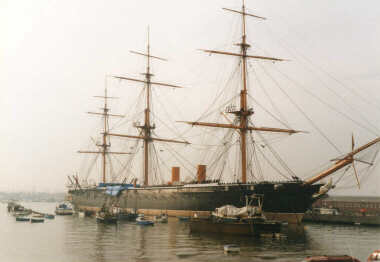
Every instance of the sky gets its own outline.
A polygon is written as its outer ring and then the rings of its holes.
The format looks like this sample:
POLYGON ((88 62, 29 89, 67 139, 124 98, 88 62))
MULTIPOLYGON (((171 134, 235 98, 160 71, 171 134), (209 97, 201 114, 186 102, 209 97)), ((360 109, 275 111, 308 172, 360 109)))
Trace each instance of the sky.
MULTIPOLYGON (((98 109, 102 104, 91 96, 103 94, 105 75, 118 74, 137 76, 144 71, 144 61, 139 57, 132 55, 129 50, 144 51, 149 25, 152 51, 155 55, 167 58, 168 62, 154 64, 153 71, 158 74, 155 79, 185 86, 183 90, 162 91, 166 101, 176 104, 174 120, 196 120, 207 107, 218 89, 216 79, 223 79, 224 70, 230 69, 230 59, 214 56, 210 57, 196 50, 200 48, 237 51, 233 44, 239 42, 239 18, 233 14, 224 12, 221 7, 240 8, 241 2, 237 0, 180 1, 168 0, 110 1, 100 0, 62 1, 44 0, 26 1, 20 0, 12 1, 2 0, 0 4, 0 84, 1 88, 0 103, 1 128, 0 169, 2 181, 0 190, 11 191, 64 191, 68 175, 80 169, 81 159, 76 152, 84 147, 89 136, 93 134, 94 118, 88 117, 85 112, 98 109)), ((248 39, 252 45, 252 52, 259 55, 268 55, 290 59, 278 67, 292 77, 362 124, 358 125, 348 121, 336 121, 337 114, 321 110, 317 102, 304 93, 288 90, 322 127, 343 152, 350 150, 351 132, 355 133, 358 145, 380 135, 379 112, 380 93, 378 89, 380 82, 380 10, 380 1, 327 0, 313 1, 289 0, 246 0, 249 12, 269 18, 264 21, 248 20, 248 39), (348 101, 349 107, 329 92, 328 87, 348 101), (347 88, 353 89, 356 93, 348 92, 347 88)), ((311 135, 300 137, 297 143, 300 148, 282 148, 294 168, 303 173, 337 156, 337 152, 326 146, 326 142, 311 135)), ((110 93, 121 98, 116 102, 114 113, 128 113, 127 98, 134 95, 133 91, 126 91, 122 84, 111 81, 110 93)), ((298 128, 309 127, 300 114, 296 114, 293 109, 283 109, 292 126, 298 128)), ((376 194, 380 179, 374 174, 359 194, 376 194)), ((276 93, 272 93, 274 99, 284 106, 283 99, 276 93)), ((351 189, 342 193, 358 193, 351 189)))

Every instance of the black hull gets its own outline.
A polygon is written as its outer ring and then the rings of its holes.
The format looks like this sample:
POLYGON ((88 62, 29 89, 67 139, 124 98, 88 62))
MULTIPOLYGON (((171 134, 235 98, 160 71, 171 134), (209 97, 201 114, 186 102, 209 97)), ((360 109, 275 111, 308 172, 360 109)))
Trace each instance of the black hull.
POLYGON ((116 224, 118 220, 116 217, 108 218, 104 218, 96 217, 96 219, 98 223, 107 224, 116 224))
MULTIPOLYGON (((318 192, 322 184, 310 185, 305 185, 301 182, 292 182, 265 182, 253 184, 199 184, 180 186, 161 186, 137 188, 130 188, 123 191, 119 199, 119 204, 121 208, 135 210, 153 210, 206 212, 214 211, 218 207, 229 204, 239 207, 245 206, 245 200, 247 195, 258 194, 263 195, 263 209, 264 213, 285 214, 304 214, 311 206, 316 199, 312 196, 318 192)), ((108 201, 113 201, 110 197, 106 195, 104 189, 95 188, 93 189, 87 189, 69 190, 72 204, 77 208, 86 210, 99 208, 108 201)), ((179 213, 176 215, 182 215, 185 213, 179 213)))
POLYGON ((282 225, 280 222, 237 222, 216 222, 209 219, 191 219, 189 223, 190 229, 191 232, 204 233, 228 234, 235 235, 258 236, 262 234, 273 234, 280 233, 282 225))

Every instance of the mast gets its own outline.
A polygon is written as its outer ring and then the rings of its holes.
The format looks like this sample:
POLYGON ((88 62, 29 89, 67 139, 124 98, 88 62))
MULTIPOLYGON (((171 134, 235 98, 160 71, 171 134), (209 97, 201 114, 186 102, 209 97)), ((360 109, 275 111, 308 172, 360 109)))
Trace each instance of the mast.
POLYGON ((252 114, 253 116, 253 110, 248 107, 247 96, 248 96, 247 89, 248 84, 247 69, 247 62, 248 58, 267 60, 275 62, 276 61, 284 61, 283 59, 270 57, 252 55, 248 55, 247 52, 250 46, 247 42, 246 25, 246 16, 252 17, 265 20, 266 18, 247 13, 245 5, 245 0, 242 0, 242 11, 225 8, 222 9, 242 15, 242 30, 241 43, 236 44, 240 47, 240 53, 236 53, 214 50, 200 49, 203 51, 212 54, 219 54, 239 57, 241 58, 242 72, 242 88, 240 92, 240 109, 237 111, 229 111, 226 113, 234 114, 239 120, 239 125, 237 126, 230 124, 196 122, 182 121, 182 122, 193 125, 223 128, 229 128, 238 129, 240 136, 241 168, 241 179, 243 183, 247 183, 247 131, 251 130, 273 132, 279 132, 292 134, 302 132, 297 130, 276 128, 262 127, 263 128, 249 126, 249 119, 252 114))
POLYGON ((141 80, 127 77, 117 76, 113 76, 118 79, 126 80, 144 83, 146 88, 146 106, 144 110, 144 126, 135 126, 143 131, 143 136, 137 136, 121 134, 117 134, 113 133, 108 135, 114 136, 130 138, 139 139, 143 140, 143 175, 144 179, 143 184, 145 186, 149 185, 149 153, 150 143, 153 141, 167 142, 189 144, 187 141, 180 141, 169 139, 156 138, 152 137, 152 130, 155 129, 155 124, 151 125, 150 116, 151 94, 151 89, 152 85, 164 86, 168 87, 179 88, 183 88, 180 86, 157 82, 152 82, 151 79, 154 76, 151 72, 150 64, 151 58, 153 58, 164 61, 168 61, 166 59, 151 55, 150 50, 150 45, 149 28, 148 26, 147 43, 147 48, 146 53, 143 53, 134 51, 130 51, 131 53, 140 55, 145 56, 147 60, 146 69, 145 73, 141 74, 145 76, 145 80, 141 80))
POLYGON ((102 168, 103 166, 102 173, 102 182, 105 183, 106 183, 106 156, 107 150, 110 145, 111 144, 107 144, 108 126, 108 116, 107 97, 107 88, 105 88, 104 102, 104 106, 103 110, 104 118, 103 137, 103 144, 99 146, 103 147, 102 148, 102 168))
POLYGON ((104 111, 102 113, 92 112, 87 112, 88 114, 99 115, 103 116, 103 121, 104 119, 103 125, 102 140, 102 144, 95 143, 97 144, 95 145, 101 149, 98 151, 85 151, 81 150, 77 152, 79 153, 94 154, 101 154, 102 156, 102 182, 106 184, 106 171, 107 165, 106 156, 109 154, 129 154, 131 153, 123 152, 112 152, 108 151, 108 149, 111 145, 107 140, 108 135, 109 137, 109 117, 125 117, 122 115, 109 114, 108 101, 108 99, 114 99, 117 97, 109 97, 107 94, 107 88, 105 88, 104 92, 104 96, 95 96, 93 97, 105 99, 104 100, 104 108, 100 108, 104 111))
MULTIPOLYGON (((377 138, 362 146, 354 150, 353 146, 352 148, 352 152, 351 152, 347 154, 343 157, 339 159, 334 159, 337 160, 335 164, 326 170, 313 177, 309 179, 304 182, 305 185, 310 184, 317 182, 330 175, 346 166, 350 164, 352 164, 357 179, 358 179, 354 162, 355 161, 363 162, 367 164, 372 165, 372 163, 368 163, 354 158, 355 155, 364 150, 380 142, 380 137, 377 138)), ((358 181, 358 187, 359 185, 359 179, 358 181)))
POLYGON ((149 32, 149 28, 148 26, 148 30, 147 53, 147 64, 145 76, 146 86, 146 106, 144 120, 144 126, 143 130, 144 134, 144 158, 143 163, 144 181, 144 185, 148 185, 149 157, 149 144, 151 140, 151 130, 155 128, 150 125, 150 96, 151 82, 151 78, 152 74, 150 72, 150 47, 149 32))
POLYGON ((246 42, 246 36, 245 13, 245 0, 241 0, 243 1, 242 10, 242 43, 240 44, 242 57, 242 69, 243 89, 240 94, 240 108, 241 113, 239 114, 240 118, 240 124, 241 130, 240 128, 241 150, 241 159, 242 181, 244 183, 246 183, 247 164, 246 161, 247 158, 246 153, 246 137, 248 117, 253 113, 247 111, 247 72, 246 68, 247 64, 247 60, 246 56, 247 54, 247 50, 249 46, 246 42))

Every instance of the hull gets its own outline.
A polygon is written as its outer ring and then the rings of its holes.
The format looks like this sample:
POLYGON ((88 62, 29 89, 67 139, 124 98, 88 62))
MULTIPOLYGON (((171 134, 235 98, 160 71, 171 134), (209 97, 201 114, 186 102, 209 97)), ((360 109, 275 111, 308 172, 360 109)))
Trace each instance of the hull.
POLYGON ((191 232, 225 234, 238 235, 255 236, 259 236, 262 234, 271 234, 280 233, 281 229, 281 223, 277 222, 268 222, 238 223, 230 222, 220 223, 204 219, 191 219, 189 223, 191 232))
POLYGON ((56 215, 64 216, 65 215, 73 215, 73 210, 69 209, 56 209, 55 212, 56 215))
POLYGON ((116 224, 118 220, 117 217, 96 217, 96 219, 98 223, 109 224, 116 224))
POLYGON ((44 219, 40 218, 31 218, 30 222, 31 220, 31 223, 43 223, 44 221, 44 219))
MULTIPOLYGON (((263 204, 262 209, 267 218, 293 223, 301 223, 303 215, 317 199, 312 196, 318 192, 322 184, 309 185, 305 185, 301 182, 295 182, 291 181, 278 183, 268 182, 264 182, 253 184, 196 184, 176 186, 160 186, 137 188, 129 188, 124 190, 119 197, 118 203, 121 208, 127 211, 137 210, 138 213, 143 213, 146 215, 160 215, 164 211, 170 216, 192 216, 196 213, 199 216, 207 216, 218 207, 229 204, 238 207, 245 207, 246 195, 259 194, 263 196, 263 204)), ((105 189, 97 188, 92 189, 70 190, 69 193, 72 204, 79 210, 96 211, 105 204, 114 202, 114 199, 105 194, 105 189)))
POLYGON ((29 222, 30 220, 30 218, 24 217, 16 217, 16 221, 25 222, 29 222))

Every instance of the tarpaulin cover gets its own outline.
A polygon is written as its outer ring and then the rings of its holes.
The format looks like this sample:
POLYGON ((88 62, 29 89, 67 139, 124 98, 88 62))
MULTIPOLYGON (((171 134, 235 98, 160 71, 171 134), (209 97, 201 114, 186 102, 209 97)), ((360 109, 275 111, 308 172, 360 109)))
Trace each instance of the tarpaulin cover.
POLYGON ((115 186, 121 186, 125 188, 133 187, 134 186, 133 184, 129 184, 115 183, 99 183, 98 187, 102 187, 115 186))
POLYGON ((221 217, 245 217, 249 215, 253 215, 261 213, 258 207, 250 206, 239 208, 232 205, 226 205, 215 209, 215 212, 213 212, 213 215, 221 217))
POLYGON ((118 185, 119 186, 108 186, 106 187, 106 191, 105 193, 112 196, 116 196, 120 194, 119 193, 124 189, 122 186, 118 185))

